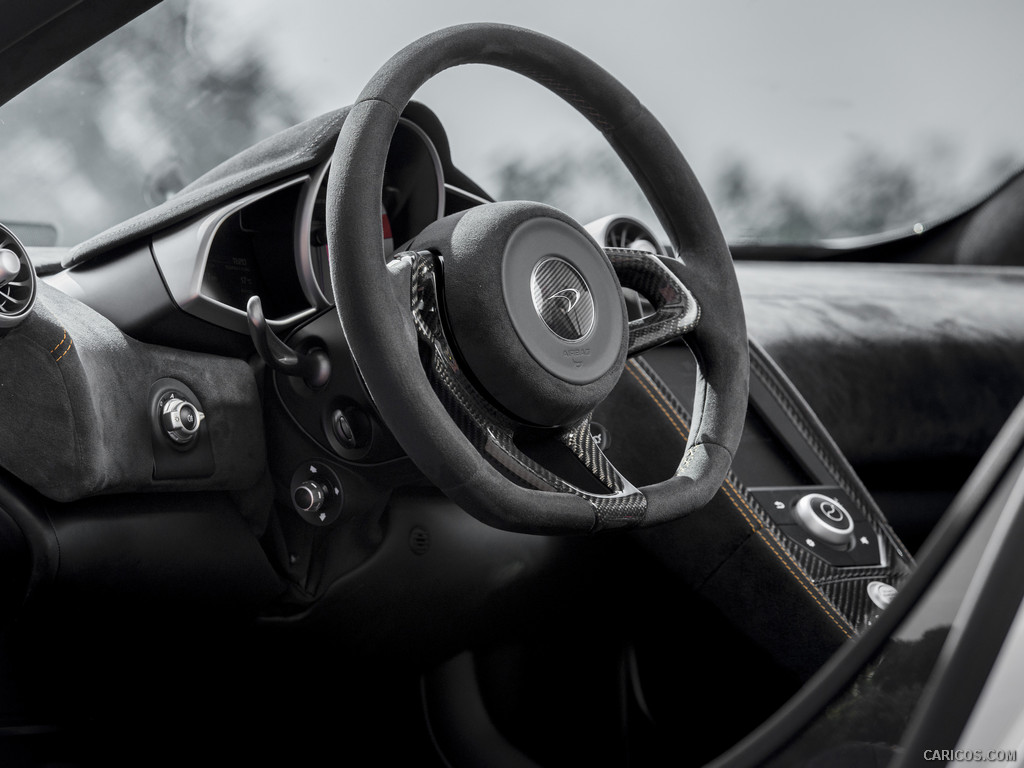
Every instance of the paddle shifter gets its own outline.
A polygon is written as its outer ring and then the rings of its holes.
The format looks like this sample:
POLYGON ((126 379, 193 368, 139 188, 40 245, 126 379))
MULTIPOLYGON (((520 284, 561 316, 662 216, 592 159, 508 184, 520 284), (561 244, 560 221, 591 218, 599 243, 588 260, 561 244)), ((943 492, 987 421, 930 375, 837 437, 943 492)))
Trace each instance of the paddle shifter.
POLYGON ((267 323, 259 296, 253 295, 249 300, 246 307, 249 333, 260 356, 269 367, 291 376, 300 376, 310 389, 321 389, 330 379, 331 368, 328 356, 321 348, 315 348, 305 351, 293 349, 276 335, 267 323))

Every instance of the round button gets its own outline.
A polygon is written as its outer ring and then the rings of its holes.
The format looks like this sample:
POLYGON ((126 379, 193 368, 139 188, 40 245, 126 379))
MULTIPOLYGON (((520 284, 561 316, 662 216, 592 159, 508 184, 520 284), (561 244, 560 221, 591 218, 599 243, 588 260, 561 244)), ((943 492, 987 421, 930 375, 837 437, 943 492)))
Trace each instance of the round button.
POLYGON ((869 597, 876 606, 881 609, 887 608, 897 594, 897 590, 892 586, 883 582, 873 581, 867 585, 867 592, 869 597))
POLYGON ((850 543, 854 528, 854 523, 848 511, 836 500, 819 493, 811 493, 800 498, 794 508, 794 516, 799 524, 811 535, 827 543, 840 546, 850 543))
POLYGON ((323 462, 313 460, 299 466, 293 474, 290 486, 292 508, 306 523, 318 527, 330 526, 339 519, 344 506, 344 490, 335 472, 323 462))
POLYGON ((196 408, 188 403, 183 403, 180 407, 178 412, 181 420, 182 429, 187 432, 194 432, 198 427, 198 418, 196 408))
POLYGON ((332 419, 332 424, 335 436, 344 447, 351 449, 358 447, 354 429, 343 411, 338 409, 333 412, 332 419))
POLYGON ((325 499, 325 492, 322 486, 318 483, 314 481, 307 481, 300 484, 296 489, 293 495, 293 501, 298 511, 312 513, 318 513, 323 506, 325 499))

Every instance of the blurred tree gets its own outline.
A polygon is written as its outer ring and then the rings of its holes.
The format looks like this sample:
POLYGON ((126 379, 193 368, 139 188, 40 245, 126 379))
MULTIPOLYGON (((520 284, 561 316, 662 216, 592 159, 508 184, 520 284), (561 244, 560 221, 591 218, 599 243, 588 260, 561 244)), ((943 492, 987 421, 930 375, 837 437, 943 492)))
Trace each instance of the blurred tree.
POLYGON ((601 144, 528 159, 522 156, 507 156, 496 161, 495 168, 490 174, 496 182, 498 200, 532 200, 546 203, 569 213, 581 221, 589 221, 611 212, 622 212, 642 216, 649 221, 655 220, 653 214, 637 184, 618 158, 607 145, 601 144))
MULTIPOLYGON (((933 139, 922 142, 910 158, 897 159, 869 146, 856 151, 840 169, 824 194, 816 195, 788 180, 766 181, 750 161, 742 157, 728 157, 706 183, 706 189, 728 239, 791 243, 874 234, 913 227, 916 222, 928 222, 952 213, 975 200, 1020 166, 1020 160, 1007 152, 995 153, 972 178, 965 178, 961 156, 949 141, 933 139)), ((585 221, 613 212, 629 213, 653 222, 650 210, 635 183, 613 153, 596 148, 573 149, 538 158, 504 157, 494 172, 499 199, 535 199, 557 206, 585 221)))
POLYGON ((823 208, 822 214, 828 222, 830 231, 841 233, 840 236, 882 232, 911 225, 926 215, 931 201, 926 198, 935 194, 935 190, 920 183, 910 166, 888 157, 873 149, 866 149, 856 152, 848 163, 834 193, 823 208))
POLYGON ((258 50, 243 49, 230 59, 208 56, 204 19, 192 12, 186 0, 169 0, 94 46, 6 105, 0 130, 0 159, 8 180, 23 179, 31 183, 12 184, 19 194, 0 196, 0 216, 17 219, 36 219, 47 214, 62 225, 61 242, 72 244, 165 199, 190 180, 250 144, 297 121, 295 107, 287 93, 276 84, 258 50))

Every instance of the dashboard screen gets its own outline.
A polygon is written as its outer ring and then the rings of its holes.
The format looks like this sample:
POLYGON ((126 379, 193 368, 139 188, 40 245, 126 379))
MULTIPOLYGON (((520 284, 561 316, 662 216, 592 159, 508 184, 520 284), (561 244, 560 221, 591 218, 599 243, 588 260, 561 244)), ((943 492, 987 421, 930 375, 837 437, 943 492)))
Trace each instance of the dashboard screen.
MULTIPOLYGON (((382 246, 382 258, 388 258, 427 226, 443 215, 444 197, 443 172, 437 150, 425 132, 410 121, 402 119, 393 136, 386 163, 381 196, 382 246)), ((309 249, 310 271, 318 289, 329 303, 333 303, 328 256, 326 214, 326 199, 327 177, 326 173, 316 191, 309 222, 309 249)))
POLYGON ((244 311, 249 298, 254 295, 260 295, 267 318, 276 319, 301 311, 307 304, 294 269, 293 248, 294 211, 301 193, 301 185, 294 185, 260 199, 229 216, 220 226, 211 244, 203 280, 202 291, 204 295, 229 306, 244 311))

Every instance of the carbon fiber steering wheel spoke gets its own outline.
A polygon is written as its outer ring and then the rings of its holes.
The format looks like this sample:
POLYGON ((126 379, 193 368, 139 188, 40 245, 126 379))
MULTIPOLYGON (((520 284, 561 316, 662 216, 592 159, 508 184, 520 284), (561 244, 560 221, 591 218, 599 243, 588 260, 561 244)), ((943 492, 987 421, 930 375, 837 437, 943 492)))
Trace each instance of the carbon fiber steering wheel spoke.
POLYGON ((679 279, 657 256, 644 251, 619 248, 604 248, 623 287, 632 289, 650 302, 655 311, 652 315, 629 322, 628 356, 633 356, 679 337, 693 330, 700 320, 701 310, 694 296, 679 279))
POLYGON ((606 493, 584 490, 538 462, 517 446, 515 436, 522 425, 499 410, 481 394, 461 365, 450 344, 444 327, 437 258, 430 253, 422 252, 411 256, 411 310, 420 345, 420 359, 432 388, 453 421, 485 460, 506 478, 520 486, 542 491, 573 494, 589 501, 594 511, 594 530, 637 526, 642 522, 646 512, 646 497, 618 472, 601 450, 590 431, 590 414, 571 427, 560 430, 544 430, 545 439, 567 450, 606 493))
POLYGON ((641 523, 646 513, 647 502, 645 495, 618 471, 599 446, 591 430, 591 415, 588 414, 584 419, 574 426, 563 431, 558 440, 573 453, 580 462, 600 484, 608 488, 611 494, 596 496, 583 494, 592 499, 598 519, 598 528, 615 528, 632 527, 641 523))

